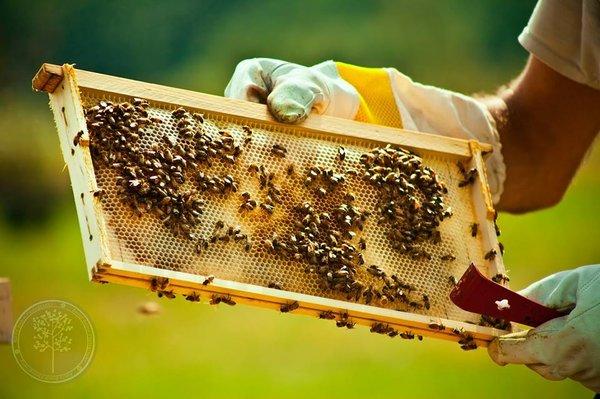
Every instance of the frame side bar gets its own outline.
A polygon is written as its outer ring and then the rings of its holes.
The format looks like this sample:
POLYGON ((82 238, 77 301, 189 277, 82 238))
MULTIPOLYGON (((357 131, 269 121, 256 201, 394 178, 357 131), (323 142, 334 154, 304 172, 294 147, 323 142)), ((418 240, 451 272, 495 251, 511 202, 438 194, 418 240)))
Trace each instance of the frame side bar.
POLYGON ((62 69, 63 81, 49 96, 59 138, 62 155, 68 168, 73 192, 88 271, 88 278, 92 277, 92 269, 99 260, 107 256, 109 252, 106 242, 106 233, 104 220, 102 216, 100 200, 95 194, 98 189, 92 164, 91 155, 87 144, 89 138, 73 67, 66 64, 62 69))

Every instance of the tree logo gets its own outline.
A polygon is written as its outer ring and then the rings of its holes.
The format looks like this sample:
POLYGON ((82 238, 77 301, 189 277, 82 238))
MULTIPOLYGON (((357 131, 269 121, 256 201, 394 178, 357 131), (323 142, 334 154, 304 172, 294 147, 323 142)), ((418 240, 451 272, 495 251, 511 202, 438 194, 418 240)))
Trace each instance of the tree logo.
POLYGON ((68 302, 57 300, 49 300, 36 303, 27 309, 18 319, 14 326, 12 346, 14 356, 20 367, 28 374, 34 378, 43 382, 56 383, 64 382, 76 377, 84 371, 91 361, 95 346, 95 337, 90 319, 76 306, 68 302))

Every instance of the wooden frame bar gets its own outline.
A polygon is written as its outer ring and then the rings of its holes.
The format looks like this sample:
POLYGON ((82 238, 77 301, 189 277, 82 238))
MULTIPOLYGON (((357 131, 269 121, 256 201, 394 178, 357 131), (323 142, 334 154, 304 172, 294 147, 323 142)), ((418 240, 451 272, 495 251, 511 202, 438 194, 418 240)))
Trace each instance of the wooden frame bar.
POLYGON ((10 281, 8 278, 0 278, 0 344, 5 343, 10 343, 11 339, 13 326, 12 311, 12 305, 10 281))
MULTIPOLYGON (((169 278, 168 290, 185 295, 195 292, 205 297, 215 294, 229 294, 236 302, 278 310, 283 304, 298 301, 299 307, 294 313, 316 316, 322 311, 346 312, 355 323, 371 326, 375 322, 386 323, 402 332, 409 331, 420 335, 456 341, 461 338, 451 331, 459 328, 472 335, 478 346, 486 346, 490 340, 506 331, 460 322, 343 301, 218 279, 209 285, 203 285, 204 276, 115 261, 111 256, 107 241, 107 232, 100 202, 93 194, 98 190, 88 146, 89 138, 80 97, 80 90, 93 93, 145 98, 155 104, 184 106, 189 109, 226 116, 233 116, 263 124, 285 127, 271 117, 264 105, 229 99, 173 88, 78 70, 69 65, 59 66, 44 64, 33 80, 34 89, 48 91, 58 131, 63 155, 69 169, 90 279, 100 283, 111 282, 149 289, 152 277, 169 278), (432 323, 443 323, 446 329, 440 330, 427 327, 432 323), (81 141, 75 146, 73 139, 80 132, 81 141)), ((303 130, 321 134, 342 135, 383 143, 391 143, 418 150, 457 157, 477 168, 480 186, 475 190, 473 199, 478 219, 482 222, 485 243, 490 246, 497 242, 494 232, 492 203, 486 179, 482 153, 491 151, 491 146, 457 139, 315 115, 299 125, 303 130)), ((492 269, 496 273, 504 273, 501 257, 496 257, 492 269)))

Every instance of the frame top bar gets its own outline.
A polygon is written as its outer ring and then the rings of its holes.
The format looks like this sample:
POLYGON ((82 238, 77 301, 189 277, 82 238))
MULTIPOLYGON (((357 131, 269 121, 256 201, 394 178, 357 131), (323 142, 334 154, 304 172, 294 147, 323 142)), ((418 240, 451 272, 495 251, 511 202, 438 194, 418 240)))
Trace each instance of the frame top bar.
MULTIPOLYGON (((76 75, 76 82, 80 88, 134 97, 138 97, 166 105, 175 104, 185 107, 208 111, 225 116, 229 115, 286 127, 290 126, 276 121, 271 115, 265 105, 192 91, 128 79, 82 70, 75 70, 69 65, 76 75)), ((323 115, 313 115, 297 126, 303 129, 318 132, 324 132, 395 144, 417 149, 453 155, 465 158, 471 158, 473 154, 470 142, 466 140, 366 123, 323 115)), ((64 73, 63 67, 52 64, 44 63, 32 80, 33 90, 52 93, 62 80, 64 73)), ((480 150, 485 153, 492 151, 492 145, 479 143, 480 150)))

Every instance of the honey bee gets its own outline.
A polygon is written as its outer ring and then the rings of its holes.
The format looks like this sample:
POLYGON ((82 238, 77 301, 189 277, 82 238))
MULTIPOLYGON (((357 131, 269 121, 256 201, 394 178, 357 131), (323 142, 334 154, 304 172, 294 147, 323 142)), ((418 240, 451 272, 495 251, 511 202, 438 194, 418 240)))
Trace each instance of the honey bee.
POLYGON ((441 323, 432 322, 427 326, 431 329, 443 331, 441 330, 445 330, 445 326, 441 323))
POLYGON ((359 265, 363 265, 365 264, 364 255, 361 253, 360 252, 357 256, 358 263, 359 265))
POLYGON ((477 345, 472 336, 472 335, 469 334, 463 331, 461 331, 459 335, 461 338, 458 342, 462 350, 466 350, 465 351, 477 349, 477 345))
POLYGON ((451 254, 442 255, 440 259, 444 261, 453 261, 457 258, 453 255, 451 254))
POLYGON ((185 298, 187 301, 194 302, 199 302, 200 300, 200 296, 198 293, 194 292, 191 293, 185 296, 185 298))
POLYGON ((393 332, 394 330, 393 328, 386 324, 384 324, 379 322, 373 324, 370 329, 371 332, 381 334, 388 334, 393 332))
POLYGON ((260 208, 261 208, 267 212, 269 214, 273 214, 274 210, 274 206, 263 202, 264 203, 260 203, 260 208))
POLYGON ((364 238, 360 238, 359 243, 359 248, 362 250, 366 250, 366 240, 364 238))
POLYGON ((228 295, 223 296, 219 295, 212 295, 211 299, 209 303, 212 305, 216 305, 220 303, 224 303, 228 305, 232 306, 236 305, 236 302, 228 295))
POLYGON ((344 161, 346 156, 346 152, 344 147, 340 146, 339 148, 338 146, 338 156, 340 161, 344 161))
POLYGON ((222 302, 230 306, 232 306, 236 305, 236 302, 228 295, 226 296, 221 297, 221 302, 222 302))
POLYGON ((470 226, 471 235, 472 237, 476 237, 478 232, 478 223, 472 223, 470 226))
POLYGON ((162 290, 166 289, 169 283, 169 279, 168 278, 160 277, 153 277, 150 281, 150 287, 151 291, 156 292, 154 291, 162 290))
POLYGON ((174 290, 160 290, 158 291, 157 292, 157 296, 160 298, 164 296, 165 297, 169 299, 174 299, 176 296, 173 291, 174 290))
POLYGON ((456 285, 458 281, 457 280, 455 276, 451 275, 452 276, 449 276, 448 280, 451 285, 454 286, 456 285))
POLYGON ((286 169, 287 174, 291 176, 292 175, 294 174, 294 165, 295 164, 292 163, 288 164, 288 165, 286 169))
POLYGON ((212 283, 215 277, 214 275, 210 275, 206 277, 202 283, 204 286, 208 285, 212 283))
POLYGON ((252 164, 248 167, 248 171, 252 174, 258 173, 259 169, 258 165, 254 164, 252 164))
POLYGON ((498 273, 491 278, 492 280, 493 281, 497 283, 502 284, 506 283, 510 281, 510 279, 506 274, 498 273))
POLYGON ((183 107, 178 107, 178 108, 172 111, 171 113, 174 117, 179 119, 180 118, 184 116, 187 112, 183 107))
POLYGON ((429 298, 427 294, 424 294, 422 295, 424 306, 428 311, 430 308, 430 303, 429 298))
POLYGON ((272 146, 271 153, 282 158, 284 158, 285 157, 287 153, 287 149, 283 146, 279 144, 275 144, 272 146))
POLYGON ((365 298, 365 302, 368 306, 370 304, 375 294, 372 286, 369 286, 363 293, 363 297, 365 298))
POLYGON ((84 133, 81 129, 75 136, 73 140, 74 147, 75 145, 76 147, 79 143, 84 133))
POLYGON ((462 163, 458 162, 458 164, 459 170, 463 178, 463 180, 457 185, 460 187, 464 187, 473 184, 477 175, 477 169, 473 168, 468 171, 466 171, 462 163))
POLYGON ((280 284, 276 282, 271 282, 268 284, 268 288, 271 288, 281 290, 282 288, 280 284))
POLYGON ((462 350, 466 351, 473 350, 477 349, 477 345, 474 340, 460 346, 462 350))
POLYGON ((295 302, 288 303, 281 305, 280 310, 280 312, 285 313, 290 312, 299 308, 299 304, 297 301, 293 301, 295 302))
POLYGON ((335 316, 334 312, 330 311, 324 311, 320 313, 319 314, 319 318, 322 319, 332 320, 335 319, 336 316, 335 316))
POLYGON ((496 257, 497 253, 498 252, 494 249, 492 249, 486 253, 484 257, 487 260, 492 260, 496 257))

